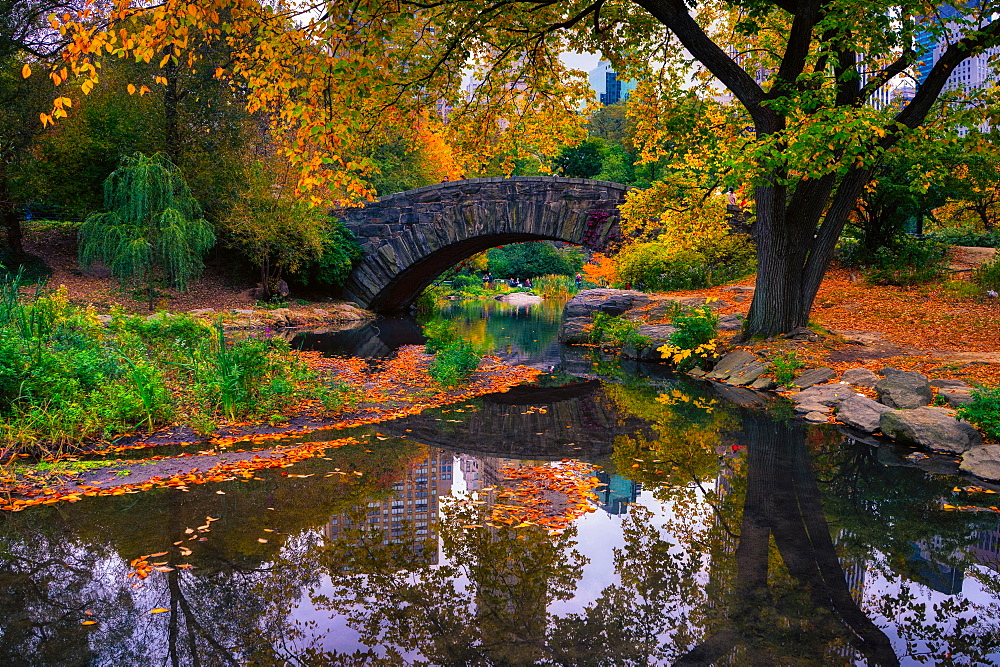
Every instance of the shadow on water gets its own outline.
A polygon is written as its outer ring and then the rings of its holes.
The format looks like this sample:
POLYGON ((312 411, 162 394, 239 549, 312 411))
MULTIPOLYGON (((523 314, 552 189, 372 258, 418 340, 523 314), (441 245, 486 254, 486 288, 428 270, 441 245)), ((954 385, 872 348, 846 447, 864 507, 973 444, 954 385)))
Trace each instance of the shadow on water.
POLYGON ((991 664, 1000 658, 1000 571, 997 515, 948 512, 941 506, 959 480, 886 464, 870 446, 849 441, 830 429, 773 419, 766 412, 734 408, 696 386, 674 381, 620 383, 589 379, 557 386, 526 387, 355 431, 361 443, 241 482, 215 483, 39 507, 0 517, 0 658, 4 665, 289 664, 570 665, 727 664, 991 664), (480 504, 458 502, 467 492, 505 486, 504 466, 571 456, 601 463, 595 509, 560 536, 532 526, 517 529, 487 525, 497 498, 488 492, 480 504), (161 553, 148 559, 161 565, 143 580, 128 576, 138 555, 161 553))

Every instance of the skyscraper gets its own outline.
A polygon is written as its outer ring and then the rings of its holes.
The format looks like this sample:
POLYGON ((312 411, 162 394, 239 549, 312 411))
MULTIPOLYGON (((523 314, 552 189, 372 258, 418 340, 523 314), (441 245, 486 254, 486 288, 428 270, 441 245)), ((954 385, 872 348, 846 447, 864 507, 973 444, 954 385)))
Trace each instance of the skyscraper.
POLYGON ((620 80, 617 73, 613 70, 610 62, 601 60, 596 68, 589 73, 589 80, 590 86, 595 92, 598 101, 604 106, 615 104, 629 98, 629 94, 635 87, 635 82, 620 80))

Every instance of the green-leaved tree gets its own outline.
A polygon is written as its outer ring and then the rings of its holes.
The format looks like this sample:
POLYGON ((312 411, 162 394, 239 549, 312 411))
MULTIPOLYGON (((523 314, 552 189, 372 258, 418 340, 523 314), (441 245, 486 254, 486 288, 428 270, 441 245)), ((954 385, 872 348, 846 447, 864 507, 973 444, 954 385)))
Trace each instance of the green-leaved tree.
POLYGON ((81 265, 87 267, 97 261, 105 263, 116 278, 124 284, 145 282, 152 310, 154 280, 161 278, 174 287, 186 289, 189 280, 199 275, 203 267, 202 257, 215 244, 215 235, 211 227, 202 217, 201 207, 191 193, 177 167, 161 154, 148 156, 138 153, 123 160, 123 164, 108 177, 103 188, 105 211, 90 215, 81 227, 79 253, 81 265))

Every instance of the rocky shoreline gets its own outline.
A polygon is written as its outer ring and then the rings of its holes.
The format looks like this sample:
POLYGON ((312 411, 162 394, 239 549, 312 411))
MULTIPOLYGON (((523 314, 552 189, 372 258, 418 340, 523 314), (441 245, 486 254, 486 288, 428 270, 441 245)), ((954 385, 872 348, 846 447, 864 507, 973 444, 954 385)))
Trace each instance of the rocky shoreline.
MULTIPOLYGON (((960 457, 959 469, 986 480, 1000 481, 1000 444, 984 443, 982 435, 974 426, 956 416, 955 408, 970 402, 973 387, 959 379, 929 379, 922 373, 887 367, 875 372, 866 368, 851 368, 839 374, 831 368, 817 367, 803 369, 785 386, 780 386, 770 374, 771 363, 749 349, 736 349, 718 358, 708 370, 696 368, 686 372, 693 378, 726 385, 724 396, 744 404, 758 402, 768 395, 780 395, 790 400, 796 417, 812 423, 837 423, 847 432, 862 438, 877 436, 922 449, 960 457)), ((601 313, 621 317, 638 325, 638 333, 649 338, 652 343, 639 349, 627 346, 620 351, 623 357, 642 361, 663 362, 657 348, 665 344, 677 329, 669 324, 648 323, 666 318, 679 307, 724 307, 726 303, 698 297, 681 298, 647 294, 630 290, 597 289, 581 292, 565 305, 559 341, 569 345, 588 343, 594 314, 601 313)), ((742 325, 737 316, 725 316, 720 319, 720 331, 737 331, 742 325)), ((733 291, 734 299, 745 298, 751 287, 733 291)), ((807 339, 816 335, 807 329, 790 335, 807 339)))

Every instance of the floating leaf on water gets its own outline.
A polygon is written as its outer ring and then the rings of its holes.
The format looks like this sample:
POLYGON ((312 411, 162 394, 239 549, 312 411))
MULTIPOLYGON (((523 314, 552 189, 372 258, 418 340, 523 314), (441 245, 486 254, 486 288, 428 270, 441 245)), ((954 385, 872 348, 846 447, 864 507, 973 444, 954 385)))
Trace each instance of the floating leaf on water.
POLYGON ((170 610, 166 608, 155 608, 149 611, 150 614, 155 614, 169 612, 170 610))
POLYGON ((82 625, 92 625, 97 624, 97 621, 91 620, 85 620, 80 623, 82 625))
POLYGON ((256 540, 260 543, 267 543, 268 541, 267 539, 263 538, 258 538, 258 540, 256 540))

